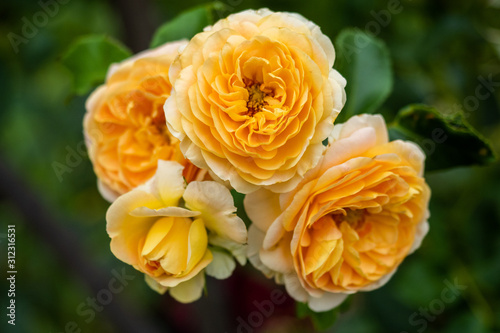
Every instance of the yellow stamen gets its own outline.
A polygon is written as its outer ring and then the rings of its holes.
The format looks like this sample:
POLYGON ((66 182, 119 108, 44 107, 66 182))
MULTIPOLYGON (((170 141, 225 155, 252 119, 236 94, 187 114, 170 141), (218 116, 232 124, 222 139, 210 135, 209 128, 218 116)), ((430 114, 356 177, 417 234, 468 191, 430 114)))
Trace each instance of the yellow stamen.
POLYGON ((260 89, 260 83, 255 84, 247 85, 247 89, 249 96, 247 102, 248 115, 251 117, 256 113, 261 111, 264 106, 269 104, 263 99, 268 95, 260 89))

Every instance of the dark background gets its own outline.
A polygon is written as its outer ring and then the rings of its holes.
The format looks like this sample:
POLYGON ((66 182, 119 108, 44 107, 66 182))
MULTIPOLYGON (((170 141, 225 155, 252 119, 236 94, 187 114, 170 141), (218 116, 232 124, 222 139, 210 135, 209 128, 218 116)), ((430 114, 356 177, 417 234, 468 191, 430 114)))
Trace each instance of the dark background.
MULTIPOLYGON (((61 54, 76 37, 91 33, 104 33, 119 39, 136 52, 147 48, 154 31, 159 25, 198 2, 194 1, 87 0, 43 1, 53 4, 52 15, 39 15, 44 8, 38 1, 2 0, 0 8, 0 202, 1 332, 158 332, 236 332, 266 332, 311 332, 310 321, 294 319, 294 306, 289 297, 266 316, 257 306, 268 299, 275 286, 250 267, 238 268, 234 276, 225 282, 208 279, 208 294, 201 300, 189 305, 180 305, 167 296, 159 296, 145 285, 143 277, 111 255, 104 219, 108 205, 97 192, 95 176, 83 146, 82 121, 86 96, 74 96, 71 92, 71 77, 59 61, 61 54), (7 325, 7 225, 16 225, 16 326, 7 325), (25 28, 26 42, 13 47, 7 36, 12 32, 21 36, 26 22, 37 23, 36 31, 25 28), (121 283, 116 282, 115 274, 125 276, 121 283), (244 328, 243 321, 254 325, 244 328), (92 297, 97 300, 92 311, 92 297)), ((498 162, 486 167, 466 167, 426 174, 432 190, 430 232, 417 252, 406 259, 390 282, 377 291, 355 295, 347 312, 343 313, 331 332, 500 332, 500 166, 498 162), (462 286, 450 293, 449 284, 462 286)), ((400 0, 399 13, 383 16, 394 1, 351 0, 347 1, 284 1, 224 0, 233 12, 260 7, 298 12, 319 25, 324 33, 334 39, 342 28, 351 26, 370 31, 386 42, 391 53, 395 78, 394 91, 381 109, 388 122, 401 107, 411 103, 426 103, 446 114, 462 111, 475 128, 492 141, 494 150, 500 151, 500 1, 438 0, 434 1, 400 0), (479 98, 477 90, 482 78, 494 81, 489 96, 479 98)), ((222 18, 231 12, 219 12, 222 18)))

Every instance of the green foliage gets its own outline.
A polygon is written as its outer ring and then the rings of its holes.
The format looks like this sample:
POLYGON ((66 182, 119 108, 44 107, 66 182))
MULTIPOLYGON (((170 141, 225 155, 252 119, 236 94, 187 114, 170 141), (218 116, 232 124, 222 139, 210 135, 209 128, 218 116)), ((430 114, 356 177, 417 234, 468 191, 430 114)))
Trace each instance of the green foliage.
POLYGON ((248 229, 249 225, 250 227, 251 221, 245 211, 243 202, 245 197, 245 195, 240 193, 233 189, 231 189, 231 194, 233 198, 235 206, 236 206, 237 210, 237 214, 244 222, 248 229))
POLYGON ((425 105, 411 105, 399 111, 394 121, 389 127, 391 139, 397 139, 410 140, 418 143, 427 155, 426 162, 426 170, 430 171, 444 169, 459 166, 463 166, 477 164, 484 165, 493 162, 496 158, 490 143, 471 126, 466 120, 463 114, 459 113, 447 117, 443 116, 433 108, 425 105))
POLYGON ((342 123, 354 115, 364 113, 374 113, 382 104, 392 91, 393 80, 392 77, 391 61, 388 50, 383 41, 364 32, 358 29, 345 29, 340 32, 335 42, 337 57, 335 66, 340 73, 346 78, 347 82, 346 90, 347 100, 345 106, 339 115, 336 121, 342 123))
POLYGON ((90 35, 79 39, 72 43, 61 59, 63 64, 70 70, 73 75, 74 87, 74 93, 81 95, 86 94, 90 89, 103 82, 106 76, 109 66, 113 63, 121 61, 131 56, 131 52, 119 42, 108 36, 102 35, 90 35))
POLYGON ((224 11, 226 6, 223 3, 215 1, 189 9, 183 12, 176 17, 159 27, 153 37, 151 44, 152 49, 167 42, 175 41, 183 39, 190 39, 197 33, 202 32, 203 28, 214 23, 215 21, 215 13, 218 12, 224 11))

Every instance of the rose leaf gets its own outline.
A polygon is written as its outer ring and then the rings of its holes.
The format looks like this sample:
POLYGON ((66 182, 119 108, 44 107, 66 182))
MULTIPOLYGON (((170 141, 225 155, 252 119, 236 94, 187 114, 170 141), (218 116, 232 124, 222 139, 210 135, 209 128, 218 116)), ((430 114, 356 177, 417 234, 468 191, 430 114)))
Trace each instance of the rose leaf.
POLYGON ((346 94, 347 98, 345 106, 338 116, 336 122, 344 122, 352 116, 363 113, 374 113, 382 104, 392 91, 393 79, 390 56, 387 48, 383 41, 358 29, 346 29, 341 31, 335 41, 335 46, 337 54, 337 58, 335 68, 347 79, 346 94))
POLYGON ((441 114, 435 109, 429 106, 416 104, 407 106, 398 112, 395 119, 389 126, 389 132, 391 139, 411 140, 420 146, 426 155, 426 170, 431 171, 460 166, 477 165, 484 165, 496 161, 496 156, 489 141, 474 129, 467 121, 462 113, 458 113, 447 116, 441 114))
POLYGON ((90 89, 103 82, 106 76, 109 66, 113 63, 121 61, 131 56, 131 52, 118 41, 108 36, 102 35, 89 35, 76 40, 71 44, 61 58, 62 64, 69 69, 73 76, 73 89, 76 94, 82 95, 87 93, 90 89))
POLYGON ((180 14, 158 28, 153 37, 150 46, 153 48, 168 42, 184 39, 191 39, 196 34, 203 31, 203 28, 214 23, 217 19, 222 18, 221 14, 227 10, 227 6, 220 2, 215 1, 213 2, 197 6, 180 13, 180 14))

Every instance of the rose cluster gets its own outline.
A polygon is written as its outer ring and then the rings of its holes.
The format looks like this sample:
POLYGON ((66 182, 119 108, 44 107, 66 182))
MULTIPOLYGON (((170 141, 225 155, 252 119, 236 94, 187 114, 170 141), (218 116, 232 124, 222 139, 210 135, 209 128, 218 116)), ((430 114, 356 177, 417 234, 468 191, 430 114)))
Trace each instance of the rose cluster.
POLYGON ((331 40, 312 22, 297 14, 262 10, 246 10, 222 19, 187 41, 172 42, 142 53, 110 67, 105 84, 94 91, 87 101, 84 126, 87 145, 102 196, 112 203, 106 217, 112 252, 118 258, 144 273, 147 284, 160 293, 168 291, 177 301, 190 302, 200 298, 205 284, 205 274, 220 279, 229 278, 238 261, 242 266, 248 261, 268 277, 285 286, 291 297, 307 304, 313 311, 326 311, 339 305, 349 294, 375 289, 386 283, 406 256, 418 248, 428 229, 430 191, 423 177, 424 155, 417 145, 404 141, 389 141, 384 118, 378 115, 355 115, 343 124, 334 123, 346 100, 346 80, 334 69, 335 51, 331 40), (252 223, 248 228, 238 215, 230 189, 245 194, 244 209, 252 223))

